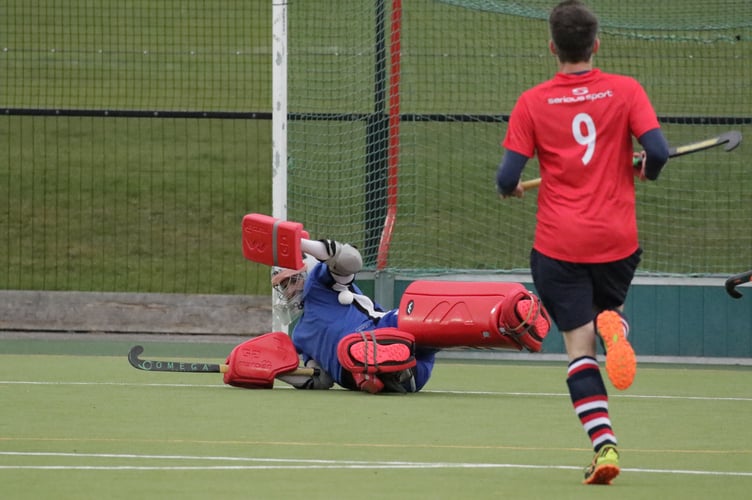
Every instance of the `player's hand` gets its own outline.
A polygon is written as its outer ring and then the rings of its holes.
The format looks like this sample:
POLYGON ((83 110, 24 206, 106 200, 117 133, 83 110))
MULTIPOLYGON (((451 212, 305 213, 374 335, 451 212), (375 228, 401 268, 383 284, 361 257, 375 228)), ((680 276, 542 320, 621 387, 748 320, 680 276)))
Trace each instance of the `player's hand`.
POLYGON ((521 198, 523 198, 525 194, 525 190, 522 184, 522 181, 520 180, 517 185, 514 191, 508 194, 503 194, 501 193, 499 194, 500 198, 504 199, 512 197, 521 198))
POLYGON ((646 159, 646 153, 643 151, 633 153, 633 165, 634 175, 641 181, 646 181, 645 169, 646 159))

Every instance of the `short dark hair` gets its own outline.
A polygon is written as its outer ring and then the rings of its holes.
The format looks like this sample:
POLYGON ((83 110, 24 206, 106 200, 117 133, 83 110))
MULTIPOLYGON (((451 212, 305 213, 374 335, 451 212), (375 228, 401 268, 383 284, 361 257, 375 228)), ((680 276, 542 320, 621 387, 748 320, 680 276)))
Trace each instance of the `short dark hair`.
POLYGON ((549 23, 552 39, 557 51, 557 55, 560 61, 573 63, 590 61, 599 27, 598 19, 592 11, 579 0, 565 0, 558 4, 551 12, 549 19, 549 23))

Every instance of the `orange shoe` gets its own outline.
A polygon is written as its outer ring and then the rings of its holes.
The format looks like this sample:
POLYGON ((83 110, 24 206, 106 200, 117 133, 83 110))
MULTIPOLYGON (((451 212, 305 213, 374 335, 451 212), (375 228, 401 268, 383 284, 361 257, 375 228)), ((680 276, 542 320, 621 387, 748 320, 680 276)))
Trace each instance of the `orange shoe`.
POLYGON ((611 383, 619 390, 625 390, 631 385, 636 374, 636 357, 632 347, 627 339, 628 325, 622 316, 614 310, 607 310, 600 313, 596 319, 596 330, 603 341, 606 353, 606 370, 611 383))

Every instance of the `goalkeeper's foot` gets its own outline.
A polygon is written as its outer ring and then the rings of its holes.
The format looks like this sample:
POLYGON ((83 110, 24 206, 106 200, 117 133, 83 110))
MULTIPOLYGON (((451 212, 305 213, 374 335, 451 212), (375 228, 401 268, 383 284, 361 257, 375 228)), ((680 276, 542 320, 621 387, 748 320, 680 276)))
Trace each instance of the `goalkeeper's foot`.
POLYGON ((534 332, 540 339, 544 338, 550 329, 550 322, 541 304, 532 300, 521 300, 516 303, 515 309, 519 317, 527 324, 531 324, 534 332))
POLYGON ((407 361, 412 355, 409 346, 402 343, 382 344, 370 341, 363 341, 353 344, 348 351, 354 360, 365 365, 382 365, 392 363, 402 363, 407 361))
POLYGON ((628 325, 622 316, 614 310, 607 310, 600 313, 596 319, 596 330, 602 339, 606 353, 606 369, 608 376, 615 388, 619 390, 625 390, 631 385, 636 374, 636 357, 632 347, 627 339, 628 331, 628 325))
POLYGON ((591 464, 585 469, 584 480, 584 484, 598 484, 609 485, 614 478, 620 473, 619 462, 619 455, 615 445, 604 445, 595 455, 591 464))

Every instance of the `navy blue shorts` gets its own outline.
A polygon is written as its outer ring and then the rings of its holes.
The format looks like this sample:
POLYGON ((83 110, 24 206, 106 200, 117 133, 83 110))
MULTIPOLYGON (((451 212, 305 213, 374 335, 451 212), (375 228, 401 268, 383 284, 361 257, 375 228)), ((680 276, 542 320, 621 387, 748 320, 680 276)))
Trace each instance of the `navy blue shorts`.
POLYGON ((573 263, 550 258, 533 249, 530 255, 531 272, 538 295, 554 321, 561 331, 568 331, 589 323, 601 310, 614 309, 624 304, 630 286, 641 257, 642 249, 638 248, 631 256, 615 262, 592 264, 573 263))

